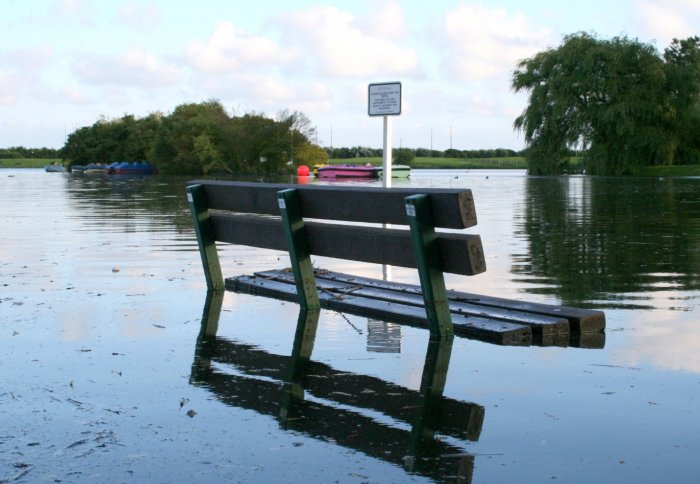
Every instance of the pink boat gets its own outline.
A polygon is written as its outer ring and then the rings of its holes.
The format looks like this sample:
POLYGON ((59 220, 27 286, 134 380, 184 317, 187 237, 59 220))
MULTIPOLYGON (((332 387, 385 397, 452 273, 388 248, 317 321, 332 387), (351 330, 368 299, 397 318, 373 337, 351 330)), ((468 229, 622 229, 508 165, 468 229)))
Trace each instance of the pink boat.
POLYGON ((321 178, 364 178, 373 179, 379 177, 380 169, 374 166, 360 165, 326 165, 318 168, 318 176, 321 178))

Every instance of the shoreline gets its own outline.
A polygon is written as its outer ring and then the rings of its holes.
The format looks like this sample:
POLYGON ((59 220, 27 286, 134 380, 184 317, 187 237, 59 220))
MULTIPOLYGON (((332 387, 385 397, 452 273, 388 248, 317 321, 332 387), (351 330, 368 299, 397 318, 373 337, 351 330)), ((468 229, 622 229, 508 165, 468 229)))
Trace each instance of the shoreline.
MULTIPOLYGON (((418 158, 412 165, 412 169, 461 170, 526 170, 527 166, 524 158, 516 157, 517 158, 471 159, 418 158)), ((619 175, 625 177, 700 177, 700 164, 696 165, 658 166, 643 167, 637 175, 619 175)), ((41 169, 55 161, 60 164, 60 160, 46 159, 0 159, 0 169, 41 169)), ((362 164, 369 163, 381 165, 381 158, 359 158, 350 160, 336 159, 329 160, 329 164, 362 164)), ((560 176, 570 176, 579 174, 569 174, 560 176)))

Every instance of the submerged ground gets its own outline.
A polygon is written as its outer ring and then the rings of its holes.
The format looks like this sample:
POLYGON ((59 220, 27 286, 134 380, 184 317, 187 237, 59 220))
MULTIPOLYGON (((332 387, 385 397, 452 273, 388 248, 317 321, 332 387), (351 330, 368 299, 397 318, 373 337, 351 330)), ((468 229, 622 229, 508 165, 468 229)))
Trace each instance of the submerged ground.
MULTIPOLYGON (((94 177, 44 173, 39 170, 0 170, 0 348, 4 357, 0 395, 0 482, 404 482, 408 481, 517 482, 692 482, 700 469, 697 409, 700 393, 700 331, 697 322, 700 234, 700 178, 661 179, 529 178, 519 171, 415 171, 408 185, 473 188, 480 225, 472 231, 481 234, 487 258, 488 272, 474 278, 448 278, 449 287, 500 296, 605 309, 609 326, 598 348, 550 347, 503 347, 460 338, 452 345, 442 408, 456 409, 450 418, 422 419, 420 390, 429 356, 427 331, 328 311, 320 312, 309 372, 294 387, 284 384, 295 362, 291 357, 299 312, 298 305, 230 292, 213 301, 208 298, 186 204, 183 179, 94 177), (432 445, 416 445, 415 435, 428 421, 432 445)), ((288 266, 286 254, 239 247, 222 248, 223 273, 231 275, 288 266)), ((315 265, 381 278, 383 268, 319 259, 315 265)), ((394 281, 417 282, 415 272, 394 268, 389 271, 394 281)))

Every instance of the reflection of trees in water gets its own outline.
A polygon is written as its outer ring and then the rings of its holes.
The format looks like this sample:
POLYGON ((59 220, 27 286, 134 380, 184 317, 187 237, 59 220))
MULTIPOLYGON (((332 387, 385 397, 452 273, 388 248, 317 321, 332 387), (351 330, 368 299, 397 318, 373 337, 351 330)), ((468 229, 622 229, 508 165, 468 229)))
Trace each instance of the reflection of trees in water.
MULTIPOLYGON (((66 193, 76 210, 86 221, 95 226, 109 226, 113 231, 128 232, 143 231, 146 224, 149 230, 156 231, 160 229, 169 230, 175 229, 179 232, 192 232, 192 220, 187 202, 185 186, 193 177, 116 175, 98 174, 93 175, 81 174, 64 176, 66 193)), ((288 176, 283 180, 273 180, 290 182, 288 176)))
POLYGON ((700 287, 698 275, 700 243, 700 181, 691 179, 615 178, 576 177, 545 178, 527 178, 524 213, 515 222, 529 242, 529 254, 515 255, 512 272, 523 282, 538 284, 535 289, 525 284, 525 289, 532 292, 551 292, 561 298, 564 304, 583 305, 594 300, 614 300, 615 294, 670 290, 692 290, 700 287))
POLYGON ((71 202, 82 219, 94 226, 109 226, 113 231, 128 232, 142 231, 146 229, 156 231, 161 228, 170 230, 174 227, 179 230, 191 228, 191 216, 187 205, 185 188, 186 178, 150 176, 104 175, 74 175, 65 177, 67 198, 71 202))

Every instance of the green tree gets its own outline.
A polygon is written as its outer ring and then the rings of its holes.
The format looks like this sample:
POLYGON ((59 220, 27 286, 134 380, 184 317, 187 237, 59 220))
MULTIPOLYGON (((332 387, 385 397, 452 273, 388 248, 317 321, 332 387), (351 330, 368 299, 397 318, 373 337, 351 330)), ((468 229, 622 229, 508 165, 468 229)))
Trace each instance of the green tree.
POLYGON ((215 146, 208 134, 201 134, 194 139, 194 152, 197 159, 202 166, 202 170, 205 175, 212 171, 221 170, 232 172, 230 168, 224 163, 221 154, 215 146))
POLYGON ((671 108, 674 114, 674 122, 671 129, 675 136, 675 143, 677 147, 677 156, 675 161, 679 164, 700 163, 700 37, 695 36, 684 40, 674 39, 670 46, 664 51, 664 57, 668 83, 671 99, 671 108))
POLYGON ((38 148, 28 148, 21 146, 15 146, 17 147, 4 148, 0 148, 0 159, 34 158, 47 159, 56 158, 60 157, 60 151, 55 149, 46 147, 38 148))
MULTIPOLYGON (((142 119, 126 114, 122 118, 109 120, 103 116, 91 126, 81 128, 70 134, 62 150, 63 157, 72 164, 84 164, 92 162, 133 161, 149 161, 158 167, 160 172, 166 174, 200 174, 212 171, 224 171, 240 173, 279 173, 287 169, 286 162, 297 153, 315 152, 309 140, 315 135, 315 129, 307 117, 300 112, 282 111, 276 121, 261 114, 252 113, 241 116, 229 116, 218 100, 201 102, 178 105, 171 114, 153 113, 142 119)), ((20 148, 5 152, 4 156, 18 156, 20 148)), ((322 153, 313 154, 320 159, 328 155, 321 149, 322 153)))
POLYGON ((406 165, 411 166, 415 158, 415 153, 412 149, 406 148, 400 148, 392 150, 392 164, 406 165))
POLYGON ((164 118, 158 128, 149 156, 150 160, 157 166, 160 172, 167 174, 193 174, 204 173, 204 167, 213 161, 206 156, 202 157, 200 152, 195 148, 195 140, 204 134, 219 154, 227 152, 226 146, 230 141, 225 136, 225 126, 229 123, 230 119, 222 105, 216 99, 200 103, 190 103, 177 106, 171 115, 164 118))
POLYGON ((514 127, 522 131, 528 145, 527 156, 530 172, 538 175, 564 172, 571 148, 579 147, 587 150, 586 170, 594 174, 618 174, 635 173, 641 165, 672 162, 677 144, 671 131, 674 114, 670 108, 671 98, 668 88, 664 62, 653 46, 623 37, 603 40, 586 33, 577 33, 564 38, 562 45, 555 49, 549 49, 519 63, 512 79, 512 87, 516 92, 529 91, 529 102, 525 110, 514 122, 514 127))
POLYGON ((264 174, 277 173, 283 171, 285 165, 288 160, 291 147, 290 138, 291 121, 279 122, 266 117, 261 114, 251 113, 234 119, 235 138, 234 163, 238 172, 252 172, 264 174))
POLYGON ((317 145, 307 143, 295 151, 295 160, 296 165, 305 165, 311 167, 316 164, 327 164, 329 157, 325 149, 317 145))
POLYGON ((304 114, 298 111, 281 110, 277 115, 276 122, 283 124, 288 124, 295 134, 295 143, 298 136, 299 140, 299 145, 310 142, 316 138, 317 131, 315 126, 311 122, 309 118, 304 114))
POLYGON ((149 158, 151 148, 153 144, 163 116, 161 113, 152 113, 143 118, 137 119, 131 124, 124 148, 124 160, 129 161, 151 161, 149 158))

